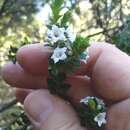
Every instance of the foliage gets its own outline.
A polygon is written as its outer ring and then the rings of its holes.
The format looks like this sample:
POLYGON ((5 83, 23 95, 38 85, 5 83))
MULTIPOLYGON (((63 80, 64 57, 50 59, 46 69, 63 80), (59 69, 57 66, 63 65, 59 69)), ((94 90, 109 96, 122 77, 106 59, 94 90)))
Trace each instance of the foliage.
MULTIPOLYGON (((7 60, 8 51, 11 45, 14 52, 10 58, 15 60, 15 53, 20 45, 21 47, 21 42, 25 40, 24 37, 29 37, 34 42, 43 40, 43 36, 39 32, 40 27, 41 29, 41 24, 35 18, 36 13, 39 11, 39 4, 42 6, 46 5, 46 3, 50 4, 53 9, 52 11, 55 18, 54 23, 56 23, 59 18, 61 18, 60 25, 62 26, 66 26, 69 19, 71 21, 76 32, 80 34, 85 36, 89 36, 89 39, 97 41, 100 40, 106 41, 116 45, 120 49, 129 54, 130 54, 130 19, 126 17, 130 11, 129 6, 129 0, 113 0, 108 2, 107 0, 90 0, 91 8, 87 8, 86 5, 84 12, 81 3, 87 0, 66 0, 63 4, 63 0, 59 1, 59 0, 53 1, 55 0, 0 0, 0 19, 1 17, 0 24, 0 66, 3 66, 3 61, 7 60), (69 10, 62 17, 60 14, 61 5, 62 5, 62 9, 66 8, 69 10), (57 5, 54 6, 54 2, 57 2, 57 5), (73 17, 70 19, 70 14, 73 17), (127 8, 127 13, 125 12, 127 8)), ((6 84, 1 80, 0 87, 1 89, 0 96, 2 100, 6 97, 6 100, 9 100, 13 95, 12 89, 8 88, 6 84)), ((11 108, 15 111, 14 114, 18 110, 18 114, 22 112, 22 110, 11 108)), ((75 60, 75 64, 79 67, 80 62, 75 60)), ((3 121, 8 123, 7 118, 3 118, 3 121)), ((60 81, 65 78, 62 73, 60 81)), ((74 52, 80 52, 78 47, 74 52)), ((19 125, 14 126, 19 130, 19 125)), ((11 120, 16 116, 12 116, 11 120)), ((86 39, 82 39, 83 42, 86 39)), ((81 57, 85 57, 82 54, 81 57)), ((80 39, 80 38, 76 40, 78 41, 80 39)), ((54 85, 49 85, 52 87, 54 85)), ((69 87, 68 85, 66 91, 69 87)))
POLYGON ((61 16, 60 17, 61 5, 63 4, 64 0, 54 0, 51 5, 51 7, 53 14, 52 23, 55 24, 56 24, 58 20, 61 16))
POLYGON ((52 94, 55 94, 63 98, 64 100, 66 97, 66 92, 67 94, 69 87, 70 89, 70 85, 65 83, 66 77, 67 74, 70 73, 70 70, 74 72, 76 68, 80 66, 80 61, 82 58, 81 56, 82 54, 89 45, 88 39, 81 36, 75 36, 71 31, 69 26, 70 26, 69 20, 71 19, 71 15, 72 16, 70 11, 68 11, 62 15, 60 13, 62 9, 62 6, 64 2, 64 0, 54 0, 51 5, 52 13, 51 22, 48 26, 47 34, 45 36, 45 42, 49 43, 48 44, 48 46, 52 47, 54 50, 53 54, 50 56, 49 60, 49 64, 48 71, 49 71, 48 86, 49 89, 52 94), (63 55, 67 58, 63 60, 59 60, 55 62, 55 57, 53 60, 52 58, 53 56, 56 57, 59 55, 63 55), (68 68, 70 68, 69 72, 68 69, 68 68), (68 22, 68 26, 67 24, 68 22), (65 52, 64 50, 65 48, 65 52), (59 52, 60 50, 60 54, 59 52))
POLYGON ((63 16, 63 17, 61 21, 61 26, 66 26, 68 22, 69 20, 70 22, 71 15, 72 15, 70 11, 67 11, 63 16))
POLYGON ((80 36, 77 36, 75 41, 73 47, 72 47, 74 55, 81 55, 83 51, 84 53, 85 49, 89 46, 88 42, 89 44, 89 39, 88 38, 84 38, 80 36))
POLYGON ((37 4, 38 1, 37 0, 35 1, 31 0, 25 1, 27 0, 1 0, 0 3, 1 7, 0 5, 0 15, 1 19, 0 24, 0 35, 4 35, 7 34, 8 29, 11 28, 14 32, 18 32, 17 31, 19 27, 21 28, 22 26, 25 27, 24 25, 30 23, 33 19, 33 13, 36 13, 38 11, 37 4))
POLYGON ((10 46, 9 51, 8 57, 10 61, 11 60, 15 65, 16 61, 16 54, 18 50, 18 48, 25 45, 30 44, 32 43, 31 39, 29 37, 25 37, 23 41, 21 41, 21 45, 20 43, 19 47, 14 46, 10 46))
POLYGON ((127 53, 130 54, 130 14, 127 19, 125 24, 124 25, 124 26, 121 31, 116 34, 117 35, 113 36, 112 41, 113 39, 113 43, 115 43, 118 48, 127 53))

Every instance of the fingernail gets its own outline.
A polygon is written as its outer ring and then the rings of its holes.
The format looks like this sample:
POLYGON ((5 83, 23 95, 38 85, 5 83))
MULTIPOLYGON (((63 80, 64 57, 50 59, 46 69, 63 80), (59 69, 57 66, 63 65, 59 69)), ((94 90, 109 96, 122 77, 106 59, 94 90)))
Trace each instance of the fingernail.
POLYGON ((41 90, 41 91, 32 92, 25 100, 24 103, 25 110, 31 119, 32 120, 33 120, 38 123, 43 122, 45 121, 53 110, 53 105, 52 100, 50 94, 41 90))

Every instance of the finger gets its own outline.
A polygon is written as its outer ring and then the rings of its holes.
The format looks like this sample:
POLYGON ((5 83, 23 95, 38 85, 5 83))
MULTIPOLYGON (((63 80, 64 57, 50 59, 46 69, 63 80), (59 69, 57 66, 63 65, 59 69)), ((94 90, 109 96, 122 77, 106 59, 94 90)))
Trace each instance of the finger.
POLYGON ((74 130, 78 129, 81 130, 85 130, 85 128, 81 127, 81 126, 75 112, 74 111, 71 106, 71 105, 66 102, 62 100, 57 97, 53 96, 48 93, 48 91, 42 90, 38 90, 28 95, 24 102, 25 111, 26 111, 29 118, 33 124, 36 129, 39 130, 62 130, 60 129, 67 130, 74 130))
POLYGON ((109 44, 105 43, 106 44, 94 44, 94 45, 90 47, 89 51, 90 57, 88 65, 89 67, 90 73, 92 80, 92 85, 97 93, 103 97, 107 99, 110 99, 116 101, 124 99, 129 97, 130 95, 130 66, 130 57, 115 47, 109 44))
MULTIPOLYGON (((46 78, 41 76, 35 76, 29 73, 24 71, 19 64, 8 63, 3 69, 3 74, 2 74, 5 81, 14 87, 18 88, 31 89, 47 88, 47 85, 46 78)), ((70 98, 72 102, 76 103, 78 102, 79 104, 80 99, 84 97, 89 95, 90 96, 95 94, 92 92, 91 83, 91 79, 86 76, 71 76, 70 78, 69 76, 66 82, 71 85, 71 87, 68 93, 68 95, 70 98), (78 91, 76 94, 75 90, 78 91)))
POLYGON ((47 85, 46 86, 47 82, 46 84, 46 78, 45 78, 42 76, 38 76, 32 75, 22 69, 22 67, 18 64, 17 64, 10 63, 6 64, 2 71, 2 76, 7 83, 14 87, 20 86, 18 87, 22 88, 26 88, 27 87, 29 89, 34 88, 32 89, 36 88, 35 89, 39 88, 43 88, 43 86, 46 87, 47 85))
POLYGON ((20 65, 26 70, 31 73, 41 75, 45 75, 45 77, 48 73, 48 59, 49 55, 51 52, 51 50, 47 47, 45 47, 41 44, 30 44, 32 45, 27 45, 20 48, 17 53, 17 60, 20 65))
MULTIPOLYGON (((52 51, 49 47, 44 47, 43 45, 39 44, 33 44, 31 45, 27 45, 20 48, 17 53, 17 60, 19 64, 23 67, 23 69, 33 74, 47 76, 48 74, 48 58, 52 51)), ((82 61, 81 63, 81 67, 77 70, 76 74, 78 74, 78 75, 83 73, 84 75, 84 71, 86 67, 86 66, 82 61)))
POLYGON ((130 118, 130 99, 127 99, 114 105, 109 108, 108 107, 107 118, 107 123, 104 129, 105 130, 129 130, 130 128, 129 122, 130 118))

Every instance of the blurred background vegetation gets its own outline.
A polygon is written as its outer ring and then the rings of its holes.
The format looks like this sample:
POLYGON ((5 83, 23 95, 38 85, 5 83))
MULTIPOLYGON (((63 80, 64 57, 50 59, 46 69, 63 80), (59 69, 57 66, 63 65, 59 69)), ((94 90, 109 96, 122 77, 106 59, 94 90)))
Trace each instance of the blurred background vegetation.
MULTIPOLYGON (((72 17, 71 22, 75 32, 91 38, 89 39, 94 42, 99 41, 108 42, 115 45, 126 53, 130 54, 130 0, 65 0, 61 13, 62 13, 69 9, 72 13, 72 17)), ((33 43, 38 42, 43 43, 44 34, 46 29, 45 25, 49 22, 49 17, 51 16, 51 12, 50 5, 53 0, 0 0, 0 72, 1 74, 1 69, 4 64, 8 61, 8 53, 11 45, 18 47, 26 40, 33 43)), ((15 100, 14 93, 14 89, 11 88, 3 81, 0 75, 0 129, 9 130, 27 130, 32 129, 28 121, 23 112, 22 105, 15 100)))

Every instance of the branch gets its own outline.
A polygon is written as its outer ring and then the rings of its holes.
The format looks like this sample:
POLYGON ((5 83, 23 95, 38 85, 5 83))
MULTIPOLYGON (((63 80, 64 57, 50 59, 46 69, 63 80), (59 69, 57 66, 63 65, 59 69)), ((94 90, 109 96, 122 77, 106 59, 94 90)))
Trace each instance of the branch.
POLYGON ((4 0, 4 1, 0 10, 0 18, 2 16, 5 9, 6 5, 7 4, 9 0, 4 0))
POLYGON ((18 100, 14 99, 8 103, 4 104, 5 105, 0 106, 0 113, 6 110, 17 103, 17 101, 18 100))
MULTIPOLYGON (((114 27, 112 28, 101 31, 97 33, 88 35, 87 37, 89 37, 89 38, 100 34, 108 32, 117 28, 119 27, 114 27)), ((119 28, 121 28, 120 26, 119 28)))
POLYGON ((120 10, 119 8, 120 14, 120 21, 123 22, 123 18, 122 5, 122 0, 120 0, 120 10))

